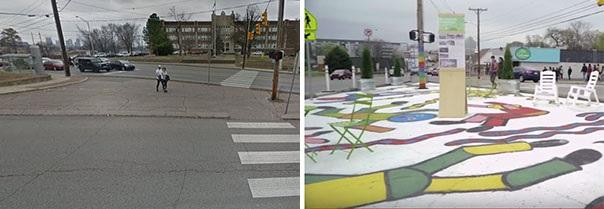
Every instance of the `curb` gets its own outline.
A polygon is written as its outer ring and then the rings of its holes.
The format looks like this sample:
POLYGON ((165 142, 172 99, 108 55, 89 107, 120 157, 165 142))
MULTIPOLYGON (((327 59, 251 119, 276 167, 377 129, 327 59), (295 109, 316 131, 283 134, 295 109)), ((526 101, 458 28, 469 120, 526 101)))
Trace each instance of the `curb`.
POLYGON ((121 113, 54 113, 50 112, 48 113, 0 113, 0 116, 58 116, 56 117, 65 116, 93 117, 131 117, 144 118, 148 117, 161 118, 178 118, 201 119, 230 119, 230 115, 226 113, 202 113, 192 114, 182 113, 148 114, 143 114, 121 113))
MULTIPOLYGON (((133 61, 131 62, 146 64, 161 64, 172 65, 181 66, 200 67, 207 67, 207 64, 206 66, 193 64, 183 63, 173 63, 153 62, 145 62, 133 61)), ((247 68, 244 70, 249 70, 263 72, 272 72, 275 70, 269 69, 251 68, 247 68)), ((219 68, 233 70, 241 70, 241 68, 236 67, 238 66, 228 67, 222 67, 218 66, 215 68, 219 68)), ((280 73, 289 74, 293 74, 292 72, 286 71, 280 71, 280 73)))
POLYGON ((73 77, 68 81, 64 82, 60 82, 53 85, 46 86, 33 88, 29 89, 23 89, 10 92, 8 92, 0 93, 0 95, 4 95, 21 93, 35 91, 43 90, 61 87, 70 85, 82 83, 88 80, 89 79, 88 77, 84 77, 81 79, 74 81, 70 81, 73 78, 73 77))
MULTIPOLYGON (((124 75, 119 75, 121 76, 115 75, 105 75, 101 74, 97 75, 92 74, 88 76, 95 77, 101 77, 122 78, 131 78, 138 79, 155 80, 155 78, 146 77, 142 76, 124 75)), ((175 79, 171 79, 170 81, 183 83, 198 84, 210 85, 215 86, 228 87, 232 88, 236 88, 238 87, 225 86, 215 83, 211 83, 196 81, 191 81, 175 79)), ((271 89, 265 89, 254 87, 251 87, 246 89, 256 90, 267 91, 271 91, 271 89)), ((279 90, 280 93, 289 93, 289 91, 279 90)), ((292 94, 299 94, 299 92, 292 92, 292 94)))
POLYGON ((300 120, 300 114, 285 114, 287 115, 283 115, 282 114, 281 119, 286 120, 300 120))

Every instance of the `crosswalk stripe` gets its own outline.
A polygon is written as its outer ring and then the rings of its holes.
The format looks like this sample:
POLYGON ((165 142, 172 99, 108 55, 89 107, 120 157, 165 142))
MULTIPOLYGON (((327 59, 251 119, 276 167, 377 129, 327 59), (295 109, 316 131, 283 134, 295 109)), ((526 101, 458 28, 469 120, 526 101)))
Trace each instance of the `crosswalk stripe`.
POLYGON ((234 143, 299 143, 299 135, 296 134, 292 135, 286 135, 274 134, 270 135, 254 134, 232 134, 231 136, 233 140, 234 143))
POLYGON ((255 129, 266 128, 295 128, 294 126, 289 123, 277 122, 227 122, 228 129, 229 128, 246 128, 251 129, 251 128, 255 129))
POLYGON ((242 164, 268 164, 289 163, 300 163, 299 151, 267 151, 265 152, 238 152, 239 157, 242 164))
POLYGON ((279 178, 266 178, 252 179, 248 179, 248 182, 253 198, 263 198, 275 197, 300 196, 300 184, 299 186, 300 178, 298 177, 283 177, 279 178))
POLYGON ((228 78, 221 82, 221 85, 224 86, 239 87, 248 88, 252 85, 258 74, 258 71, 255 71, 241 70, 228 78))

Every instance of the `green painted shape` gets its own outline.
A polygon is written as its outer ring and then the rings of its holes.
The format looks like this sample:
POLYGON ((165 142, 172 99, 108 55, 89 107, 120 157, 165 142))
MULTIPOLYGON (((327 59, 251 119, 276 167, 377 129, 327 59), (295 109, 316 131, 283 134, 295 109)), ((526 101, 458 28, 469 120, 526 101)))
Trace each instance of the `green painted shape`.
POLYGON ((423 171, 428 174, 432 174, 468 159, 475 156, 466 152, 461 148, 457 148, 457 149, 425 161, 415 165, 410 168, 412 168, 423 171))
POLYGON ((536 165, 512 171, 504 175, 504 179, 508 186, 513 190, 519 189, 536 184, 549 179, 576 171, 581 170, 581 169, 558 158, 556 158, 536 165))
POLYGON ((430 181, 429 177, 425 174, 419 171, 411 169, 405 168, 398 168, 400 169, 391 170, 386 172, 387 186, 389 193, 389 198, 394 199, 392 200, 398 199, 405 198, 424 191, 428 186, 430 181))
POLYGON ((325 109, 321 111, 312 114, 314 115, 337 118, 342 116, 343 114, 339 112, 343 110, 343 108, 336 108, 334 109, 325 109))
POLYGON ((347 177, 350 177, 348 176, 328 175, 305 175, 305 184, 310 184, 317 183, 325 181, 333 180, 347 177))

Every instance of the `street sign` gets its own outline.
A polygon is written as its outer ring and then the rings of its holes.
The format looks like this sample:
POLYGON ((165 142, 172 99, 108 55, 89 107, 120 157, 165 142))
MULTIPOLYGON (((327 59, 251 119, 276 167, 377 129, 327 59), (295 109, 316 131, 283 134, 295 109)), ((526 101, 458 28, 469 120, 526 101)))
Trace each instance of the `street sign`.
POLYGON ((372 36, 372 32, 373 33, 371 29, 364 29, 364 35, 368 37, 372 36))
POLYGON ((316 19, 312 13, 310 13, 306 8, 305 10, 305 41, 312 41, 316 40, 316 33, 318 25, 316 19))

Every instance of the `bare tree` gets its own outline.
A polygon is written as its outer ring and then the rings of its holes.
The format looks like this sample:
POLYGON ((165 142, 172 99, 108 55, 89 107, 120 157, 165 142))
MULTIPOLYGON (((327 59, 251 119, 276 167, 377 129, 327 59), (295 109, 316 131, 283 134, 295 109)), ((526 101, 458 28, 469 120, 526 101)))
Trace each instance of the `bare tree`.
POLYGON ((557 28, 548 28, 545 35, 545 39, 553 46, 556 47, 560 47, 565 45, 562 38, 562 30, 561 30, 557 28))
POLYGON ((169 9, 169 14, 176 22, 177 20, 177 40, 179 48, 179 55, 183 55, 183 43, 182 38, 183 40, 182 31, 182 22, 187 21, 191 18, 192 14, 186 14, 185 12, 179 11, 177 10, 175 6, 174 6, 169 9))
POLYGON ((261 13, 262 13, 256 5, 252 5, 254 6, 249 6, 246 10, 245 16, 238 14, 235 15, 235 29, 232 35, 233 39, 237 45, 241 46, 242 51, 241 52, 242 55, 246 55, 249 57, 251 54, 251 49, 253 45, 259 44, 255 36, 252 40, 248 41, 247 50, 245 45, 248 32, 253 32, 254 30, 255 24, 260 22, 261 18, 261 13))
POLYGON ((538 35, 531 35, 533 36, 528 36, 526 37, 527 41, 525 45, 527 47, 542 47, 542 48, 546 47, 550 47, 546 42, 545 44, 545 40, 542 36, 538 35))
POLYGON ((115 28, 115 35, 116 35, 119 42, 128 52, 128 53, 132 53, 134 45, 140 26, 136 24, 134 24, 126 23, 115 28))

